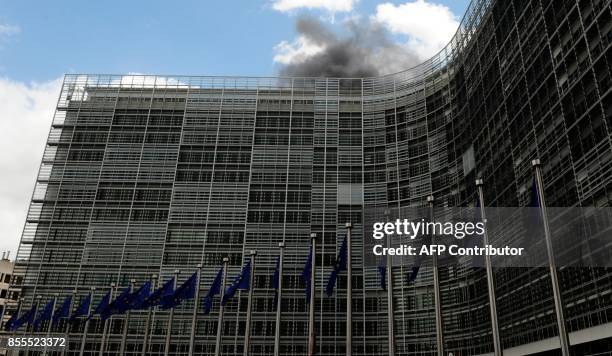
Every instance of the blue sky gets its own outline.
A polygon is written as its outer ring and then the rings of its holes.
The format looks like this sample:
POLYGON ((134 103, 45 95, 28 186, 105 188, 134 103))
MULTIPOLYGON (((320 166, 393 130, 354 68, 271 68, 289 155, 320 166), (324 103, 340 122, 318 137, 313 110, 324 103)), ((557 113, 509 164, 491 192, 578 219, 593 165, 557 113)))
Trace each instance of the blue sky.
MULTIPOLYGON (((0 52, 0 76, 22 81, 44 81, 56 78, 64 73, 119 73, 138 72, 142 73, 263 76, 276 74, 279 65, 273 62, 275 45, 284 40, 290 41, 295 35, 294 22, 298 14, 306 13, 323 18, 332 18, 327 10, 299 8, 287 12, 275 11, 272 1, 185 1, 172 3, 165 1, 41 1, 37 2, 0 0, 0 22, 18 28, 18 32, 2 41, 0 52)), ((376 13, 376 6, 386 1, 371 1, 363 0, 356 3, 352 11, 334 13, 335 23, 330 27, 339 29, 343 18, 357 14, 366 17, 376 13)), ((469 1, 464 0, 456 1, 433 1, 446 6, 458 17, 462 16, 469 1)), ((387 1, 400 6, 403 1, 387 1)))
POLYGON ((64 73, 219 75, 255 76, 274 76, 285 65, 300 64, 333 45, 295 30, 297 18, 305 14, 319 20, 328 31, 342 38, 351 34, 346 24, 352 20, 383 28, 391 45, 380 47, 367 60, 379 71, 396 71, 429 57, 450 40, 469 1, 427 0, 381 1, 355 0, 287 0, 197 1, 52 1, 0 0, 0 132, 4 133, 0 145, 0 165, 3 169, 0 179, 0 251, 10 250, 15 256, 45 143, 64 73))

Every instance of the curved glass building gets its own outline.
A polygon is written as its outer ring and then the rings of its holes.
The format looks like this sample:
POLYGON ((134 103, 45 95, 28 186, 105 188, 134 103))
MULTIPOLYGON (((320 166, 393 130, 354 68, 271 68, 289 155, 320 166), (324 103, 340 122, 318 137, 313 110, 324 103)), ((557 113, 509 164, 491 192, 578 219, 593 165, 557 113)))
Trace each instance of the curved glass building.
MULTIPOLYGON (((387 294, 379 289, 376 268, 363 265, 363 213, 365 209, 425 206, 430 194, 439 208, 473 205, 476 178, 484 178, 487 206, 527 206, 532 176, 531 159, 540 158, 548 206, 612 206, 612 10, 609 0, 473 0, 451 42, 434 57, 404 72, 375 78, 266 78, 166 76, 66 75, 41 164, 15 267, 26 310, 40 296, 44 302, 55 293, 85 296, 95 286, 94 301, 98 302, 113 282, 119 292, 134 279, 138 286, 156 273, 162 283, 180 269, 179 281, 185 280, 202 263, 201 296, 208 290, 225 256, 229 257, 228 277, 237 274, 253 249, 257 251, 250 355, 273 355, 275 327, 274 291, 270 286, 280 242, 286 243, 280 350, 282 355, 304 355, 307 351, 308 315, 301 275, 308 253, 310 233, 319 236, 315 305, 317 355, 345 355, 346 277, 342 273, 334 297, 326 297, 323 290, 344 236, 346 222, 353 222, 352 355, 387 354, 387 294)), ((502 346, 506 355, 537 353, 557 355, 559 345, 550 280, 547 268, 495 269, 497 306, 502 346)), ((440 268, 445 355, 485 355, 493 352, 485 271, 459 265, 440 268)), ((603 355, 612 350, 612 271, 605 268, 563 268, 559 274, 569 340, 576 355, 603 355)), ((437 351, 431 269, 423 268, 414 284, 406 280, 411 266, 393 267, 396 355, 433 355, 437 351)), ((131 312, 124 354, 163 354, 170 312, 157 309, 150 315, 151 329, 146 328, 147 312, 131 312)), ((241 291, 225 308, 221 354, 243 354, 247 294, 241 291)), ((103 324, 95 317, 83 336, 83 320, 69 327, 69 355, 78 355, 84 338, 84 354, 97 354, 102 340, 103 324)), ((188 301, 174 311, 170 354, 181 355, 188 352, 193 302, 188 301)), ((212 354, 215 348, 218 297, 210 314, 197 316, 195 350, 198 355, 212 354)), ((111 317, 105 338, 107 354, 119 354, 125 314, 111 317)), ((56 330, 67 328, 63 320, 56 330)))

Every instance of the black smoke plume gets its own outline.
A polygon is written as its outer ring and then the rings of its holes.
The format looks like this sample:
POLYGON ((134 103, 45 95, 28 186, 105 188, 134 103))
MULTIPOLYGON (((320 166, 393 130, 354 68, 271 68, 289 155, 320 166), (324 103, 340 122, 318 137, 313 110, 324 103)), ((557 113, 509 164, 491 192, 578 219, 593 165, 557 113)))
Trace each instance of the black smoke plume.
POLYGON ((321 52, 286 65, 280 69, 280 76, 357 78, 377 76, 397 72, 414 66, 420 62, 416 54, 412 53, 405 47, 392 41, 385 30, 381 25, 370 21, 356 20, 349 20, 345 23, 347 35, 341 37, 333 32, 318 20, 310 17, 299 17, 296 23, 296 29, 299 35, 304 37, 310 42, 324 48, 321 52))

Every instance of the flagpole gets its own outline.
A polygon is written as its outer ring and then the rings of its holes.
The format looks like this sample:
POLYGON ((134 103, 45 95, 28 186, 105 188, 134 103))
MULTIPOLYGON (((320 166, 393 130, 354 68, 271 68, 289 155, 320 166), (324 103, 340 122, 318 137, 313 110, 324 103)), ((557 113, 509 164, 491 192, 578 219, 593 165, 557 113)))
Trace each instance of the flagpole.
POLYGON ((196 283, 194 303, 192 318, 190 335, 189 346, 189 351, 188 355, 193 356, 194 352, 195 344, 195 337, 196 331, 197 315, 199 302, 200 288, 200 284, 202 264, 198 264, 196 272, 196 283))
POLYGON ((93 296, 95 291, 95 287, 91 287, 89 303, 88 308, 87 318, 85 321, 82 338, 80 347, 79 356, 83 356, 85 347, 88 328, 90 320, 91 311, 91 307, 93 300, 93 296))
MULTIPOLYGON (((19 297, 18 300, 17 308, 15 312, 17 317, 15 319, 16 322, 19 318, 19 314, 21 313, 22 304, 24 300, 24 297, 19 297)), ((15 336, 16 334, 16 329, 10 331, 12 331, 12 336, 15 336)), ((11 328, 13 328, 12 325, 11 328)), ((6 324, 5 327, 6 329, 6 324)))
POLYGON ((3 330, 7 327, 5 327, 4 319, 6 312, 6 308, 7 304, 6 303, 2 306, 2 310, 0 314, 0 330, 3 330))
MULTIPOLYGON (((494 279, 490 254, 485 254, 485 264, 487 279, 487 283, 491 318, 494 352, 494 356, 501 356, 503 351, 502 352, 501 341, 499 331, 498 320, 496 306, 496 300, 494 279)), ((486 222, 483 179, 477 179, 475 183, 476 183, 480 205, 480 215, 483 222, 485 223, 485 227, 483 237, 483 245, 487 246, 489 242, 486 227, 486 222)))
POLYGON ((545 239, 549 265, 555 308, 557 322, 561 349, 563 356, 570 356, 570 345, 568 335, 566 330, 562 299, 558 278, 553 246, 544 195, 544 187, 541 172, 541 163, 539 159, 536 159, 531 162, 535 172, 537 192, 540 203, 540 207, 544 229, 545 239))
MULTIPOLYGON (((108 331, 110 317, 106 319, 105 319, 103 323, 103 330, 101 342, 99 352, 99 356, 103 356, 103 355, 105 351, 106 335, 108 331)), ((112 302, 114 293, 115 283, 111 283, 110 286, 109 300, 109 304, 112 302)), ((102 315, 100 315, 101 319, 102 315)))
MULTIPOLYGON (((46 335, 48 339, 50 335, 51 334, 54 315, 57 302, 57 299, 59 295, 58 293, 54 293, 52 305, 50 318, 48 324, 47 332, 46 335)), ((43 356, 47 355, 47 348, 45 345, 43 352, 43 356)))
MULTIPOLYGON (((35 323, 38 312, 38 309, 40 305, 40 301, 42 297, 43 296, 39 295, 37 296, 36 297, 36 307, 34 311, 33 319, 33 323, 35 323)), ((27 334, 29 328, 31 332, 36 332, 36 330, 34 330, 34 325, 30 325, 30 323, 26 328, 26 332, 27 334)), ((29 345, 26 349, 25 354, 27 356, 29 356, 30 349, 29 345)))
MULTIPOLYGON (((32 320, 33 320, 33 323, 35 323, 38 313, 38 309, 40 306, 40 301, 42 298, 42 296, 41 295, 37 295, 36 298, 36 306, 32 320)), ((35 332, 37 331, 33 329, 35 328, 33 324, 31 325, 29 324, 26 328, 26 332, 27 332, 29 328, 31 332, 35 332)), ((29 353, 29 348, 28 346, 27 353, 29 353)))
MULTIPOLYGON (((443 356, 444 352, 443 329, 442 330, 443 325, 441 307, 441 299, 439 275, 439 271, 437 253, 433 255, 433 274, 434 290, 435 310, 436 330, 436 334, 437 356, 443 356)), ((430 221, 433 222, 434 216, 433 207, 434 209, 434 197, 430 195, 427 198, 429 209, 430 217, 430 221)), ((435 245, 434 241, 434 237, 432 234, 431 244, 435 245)))
MULTIPOLYGON (((152 313, 152 311, 154 307, 149 307, 147 310, 147 315, 146 319, 144 335, 141 356, 146 356, 146 354, 148 350, 148 345, 150 330, 150 324, 152 313)), ((155 288, 157 284, 155 280, 157 279, 157 275, 156 274, 152 274, 150 278, 152 288, 155 288)))
POLYGON ((315 313, 314 309, 315 303, 315 289, 316 267, 316 233, 311 233, 311 261, 310 292, 309 301, 310 299, 309 308, 309 328, 308 333, 309 337, 308 346, 308 356, 313 356, 315 353, 315 313))
MULTIPOLYGON (((395 346, 394 323, 394 315, 393 292, 393 287, 392 264, 392 256, 387 253, 386 260, 387 288, 387 300, 388 306, 387 310, 388 324, 388 344, 389 356, 395 356, 395 346)), ((387 238, 387 247, 390 248, 391 246, 390 235, 387 238)), ((389 210, 385 210, 385 215, 387 222, 389 219, 389 210)))
MULTIPOLYGON (((120 348, 120 355, 124 355, 125 349, 127 338, 129 324, 130 318, 130 310, 129 306, 127 312, 126 310, 126 315, 124 323, 120 348)), ((131 279, 130 284, 130 294, 134 292, 135 279, 131 279)))
POLYGON ((347 311, 346 326, 346 356, 352 356, 352 245, 351 247, 352 223, 348 221, 345 225, 347 232, 346 238, 347 240, 347 294, 346 307, 347 311))
POLYGON ((69 319, 72 314, 71 312, 73 308, 75 299, 76 297, 76 289, 72 291, 71 296, 71 300, 69 310, 69 315, 66 321, 66 323, 64 331, 64 335, 66 339, 66 347, 62 348, 61 356, 65 355, 66 351, 69 347, 69 338, 68 338, 70 330, 69 328, 70 326, 70 319, 69 319))
POLYGON ((255 261, 255 257, 257 253, 255 250, 251 250, 250 253, 251 263, 250 267, 249 286, 248 297, 246 325, 244 346, 243 355, 248 356, 250 347, 251 328, 252 310, 252 303, 254 287, 253 282, 254 284, 255 261))
MULTIPOLYGON (((219 311, 217 328, 216 341, 215 352, 215 356, 220 356, 221 350, 221 342, 222 332, 223 316, 224 308, 223 303, 220 303, 220 307, 219 311)), ((222 261, 223 261, 223 278, 222 287, 220 295, 225 292, 226 287, 227 267, 229 261, 229 257, 224 257, 222 261)))
MULTIPOLYGON (((164 356, 168 356, 169 355, 170 343, 171 341, 172 327, 174 316, 174 307, 173 307, 171 308, 170 308, 168 320, 166 336, 165 341, 164 356)), ((174 274, 173 287, 173 291, 176 290, 177 285, 177 281, 180 270, 176 269, 175 268, 174 274)))
MULTIPOLYGON (((21 313, 21 309, 24 298, 25 297, 19 297, 17 308, 17 309, 15 312, 17 316, 17 317, 15 320, 16 322, 19 318, 19 314, 21 313)), ((16 329, 11 331, 11 335, 13 338, 16 334, 16 329)), ((14 352, 12 348, 11 350, 10 348, 9 353, 6 354, 9 355, 13 356, 14 352)), ((13 328, 12 325, 11 328, 13 328)))
MULTIPOLYGON (((42 296, 41 295, 37 295, 36 309, 35 312, 33 320, 35 322, 39 314, 40 314, 39 309, 41 305, 42 296)), ((35 329, 35 325, 32 325, 31 331, 35 332, 38 331, 33 329, 35 329)))
POLYGON ((47 330, 47 337, 51 334, 52 328, 52 321, 55 314, 55 310, 57 303, 57 299, 59 295, 58 293, 54 293, 53 297, 53 301, 52 305, 50 318, 49 323, 47 330))
POLYGON ((278 244, 280 252, 279 254, 278 285, 276 307, 276 314, 275 333, 274 356, 280 356, 280 342, 281 316, 282 294, 282 287, 283 267, 284 249, 285 245, 283 241, 278 244))

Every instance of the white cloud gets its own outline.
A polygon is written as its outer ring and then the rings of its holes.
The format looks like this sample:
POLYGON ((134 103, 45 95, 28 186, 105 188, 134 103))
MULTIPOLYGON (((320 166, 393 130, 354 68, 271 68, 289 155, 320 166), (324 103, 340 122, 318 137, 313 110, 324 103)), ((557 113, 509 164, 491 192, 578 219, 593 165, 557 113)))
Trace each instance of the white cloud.
POLYGON ((408 39, 406 45, 422 59, 427 59, 443 48, 450 40, 457 30, 459 23, 456 17, 448 7, 423 0, 417 0, 398 5, 390 3, 379 4, 376 9, 376 13, 372 18, 385 26, 394 34, 406 35, 408 39))
POLYGON ((147 74, 136 72, 128 72, 128 74, 120 76, 120 79, 111 81, 113 85, 119 85, 122 87, 132 87, 136 88, 141 87, 143 88, 156 86, 161 87, 169 86, 186 88, 189 86, 187 82, 181 81, 182 77, 171 77, 173 76, 166 77, 147 74))
POLYGON ((19 33, 21 30, 18 26, 0 23, 0 38, 5 38, 19 33))
POLYGON ((25 83, 14 81, 4 78, 0 78, 0 131, 2 135, 0 142, 0 166, 2 170, 0 177, 0 251, 11 250, 11 258, 14 258, 20 238, 42 154, 57 100, 61 84, 61 78, 43 83, 25 83))
POLYGON ((323 51, 325 47, 310 40, 305 36, 300 36, 292 42, 284 41, 277 44, 274 48, 275 53, 273 60, 277 63, 285 65, 299 63, 310 57, 323 51))
POLYGON ((325 10, 331 13, 344 12, 351 12, 358 0, 273 0, 272 6, 276 11, 286 12, 302 8, 325 10))

